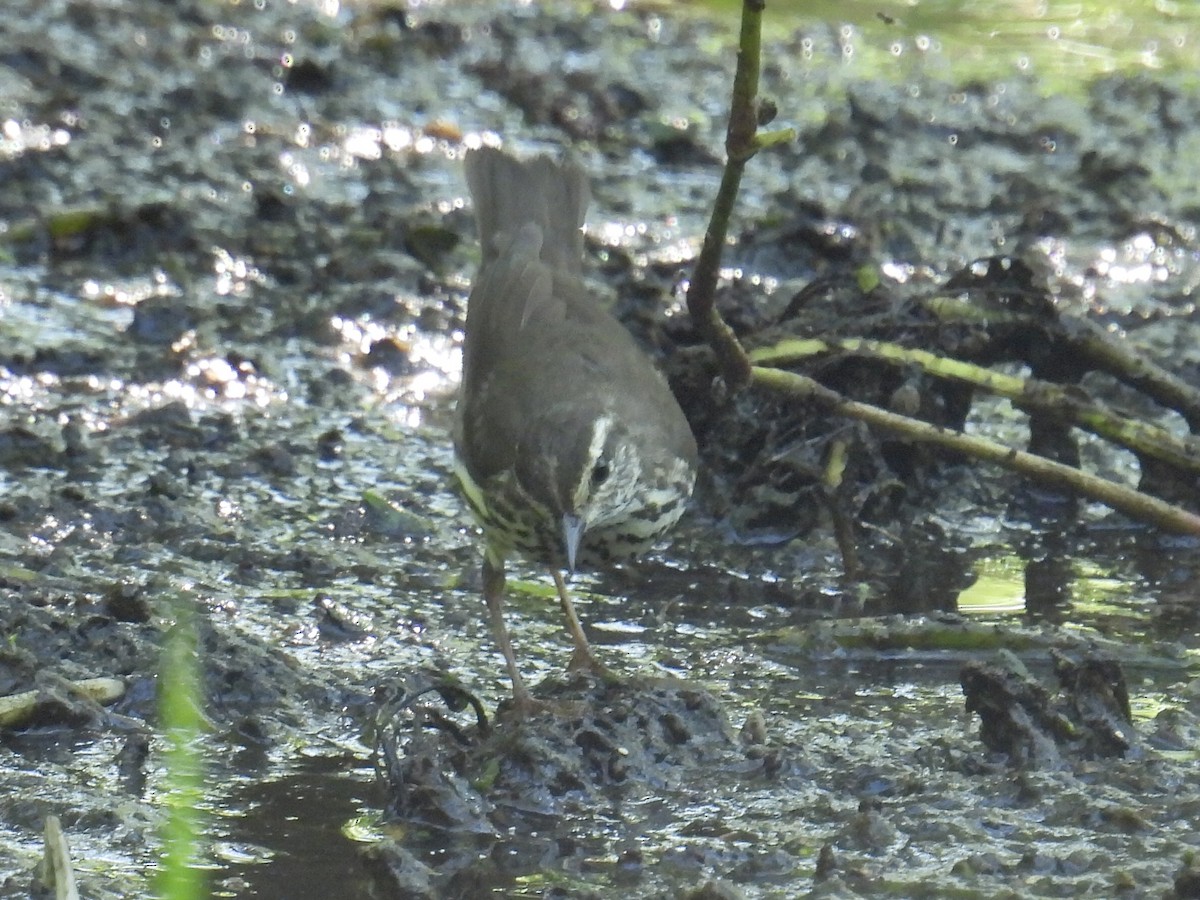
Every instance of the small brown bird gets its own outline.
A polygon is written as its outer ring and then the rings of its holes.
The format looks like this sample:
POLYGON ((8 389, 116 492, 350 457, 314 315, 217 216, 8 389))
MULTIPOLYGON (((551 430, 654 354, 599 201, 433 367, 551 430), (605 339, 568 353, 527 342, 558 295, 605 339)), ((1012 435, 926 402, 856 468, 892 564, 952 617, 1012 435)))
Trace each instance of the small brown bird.
POLYGON ((478 223, 484 258, 468 302, 462 381, 455 432, 456 469, 465 494, 484 531, 483 590, 494 638, 505 659, 517 707, 528 711, 534 704, 518 670, 502 611, 506 557, 515 551, 551 569, 574 645, 571 667, 606 671, 592 653, 567 592, 561 571, 624 559, 645 551, 678 520, 694 486, 697 451, 691 430, 667 384, 630 335, 581 281, 584 217, 590 197, 586 176, 577 162, 558 163, 544 156, 523 161, 486 147, 466 154, 465 169, 478 223))

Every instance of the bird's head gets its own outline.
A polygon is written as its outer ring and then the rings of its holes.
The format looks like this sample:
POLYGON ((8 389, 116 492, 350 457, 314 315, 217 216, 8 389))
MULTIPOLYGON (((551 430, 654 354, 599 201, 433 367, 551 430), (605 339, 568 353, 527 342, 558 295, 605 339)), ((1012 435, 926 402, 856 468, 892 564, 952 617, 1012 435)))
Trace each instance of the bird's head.
POLYGON ((649 487, 647 480, 655 464, 652 458, 658 452, 654 441, 646 442, 602 408, 591 415, 579 415, 583 410, 558 408, 532 422, 518 448, 516 475, 524 491, 548 513, 559 532, 567 569, 573 571, 586 534, 616 528, 636 514, 649 487))

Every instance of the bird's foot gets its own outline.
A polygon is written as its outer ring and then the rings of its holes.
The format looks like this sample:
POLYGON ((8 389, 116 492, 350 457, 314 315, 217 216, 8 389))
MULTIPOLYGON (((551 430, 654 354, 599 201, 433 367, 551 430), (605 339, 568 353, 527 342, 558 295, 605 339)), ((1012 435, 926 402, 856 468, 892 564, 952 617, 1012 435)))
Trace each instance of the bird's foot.
POLYGON ((544 698, 535 697, 527 693, 521 696, 514 695, 511 699, 502 702, 496 712, 495 721, 507 720, 510 725, 526 723, 540 720, 538 727, 543 727, 548 720, 572 719, 585 714, 589 708, 589 704, 585 698, 572 696, 568 694, 544 698))
POLYGON ((548 701, 536 698, 527 693, 520 695, 515 695, 509 700, 502 702, 497 712, 498 716, 503 713, 521 720, 535 718, 553 709, 553 704, 548 701))
POLYGON ((620 682, 622 679, 620 675, 600 661, 589 649, 585 650, 576 646, 567 668, 569 674, 585 674, 592 675, 605 682, 611 684, 620 682))

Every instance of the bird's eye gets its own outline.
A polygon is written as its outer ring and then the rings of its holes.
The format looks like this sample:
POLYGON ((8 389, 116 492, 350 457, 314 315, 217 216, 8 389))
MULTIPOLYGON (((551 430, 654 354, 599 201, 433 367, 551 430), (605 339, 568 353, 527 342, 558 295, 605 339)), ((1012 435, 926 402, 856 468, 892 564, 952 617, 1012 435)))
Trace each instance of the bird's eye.
POLYGON ((590 477, 590 485, 592 489, 596 489, 607 481, 611 472, 609 464, 602 461, 597 463, 593 468, 590 477))

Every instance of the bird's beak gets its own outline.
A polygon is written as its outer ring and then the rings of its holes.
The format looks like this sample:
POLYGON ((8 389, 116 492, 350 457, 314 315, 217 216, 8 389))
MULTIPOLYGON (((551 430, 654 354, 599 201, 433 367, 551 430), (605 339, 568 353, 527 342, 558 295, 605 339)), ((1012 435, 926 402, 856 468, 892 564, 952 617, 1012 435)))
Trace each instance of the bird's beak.
POLYGON ((562 530, 568 570, 570 574, 574 573, 577 552, 586 527, 585 519, 569 513, 562 516, 562 530))

